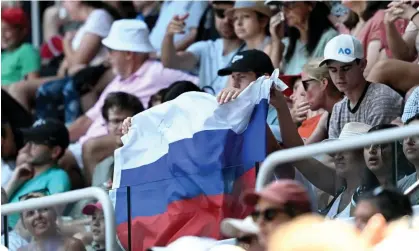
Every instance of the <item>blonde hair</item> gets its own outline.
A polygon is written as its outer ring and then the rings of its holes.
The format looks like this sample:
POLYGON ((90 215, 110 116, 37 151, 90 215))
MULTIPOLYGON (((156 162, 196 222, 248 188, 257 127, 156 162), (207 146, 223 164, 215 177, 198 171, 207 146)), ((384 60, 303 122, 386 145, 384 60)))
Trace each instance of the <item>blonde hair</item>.
POLYGON ((309 60, 303 67, 303 72, 305 73, 312 78, 317 80, 320 81, 325 78, 331 81, 331 80, 328 69, 326 65, 319 66, 319 65, 322 60, 322 58, 316 58, 309 60))
POLYGON ((326 64, 319 66, 321 62, 324 59, 320 58, 314 58, 310 60, 303 66, 303 72, 309 76, 311 78, 316 80, 320 82, 325 79, 327 79, 328 83, 327 88, 330 95, 343 97, 343 95, 336 87, 333 83, 333 82, 330 76, 329 71, 326 64))

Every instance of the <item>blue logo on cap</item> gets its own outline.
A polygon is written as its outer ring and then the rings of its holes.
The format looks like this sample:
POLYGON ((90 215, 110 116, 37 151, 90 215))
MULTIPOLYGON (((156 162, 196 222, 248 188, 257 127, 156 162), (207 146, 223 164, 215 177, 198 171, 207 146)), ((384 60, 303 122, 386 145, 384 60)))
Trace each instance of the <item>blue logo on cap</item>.
POLYGON ((352 53, 351 49, 347 48, 341 48, 338 50, 338 54, 342 54, 349 55, 352 53))

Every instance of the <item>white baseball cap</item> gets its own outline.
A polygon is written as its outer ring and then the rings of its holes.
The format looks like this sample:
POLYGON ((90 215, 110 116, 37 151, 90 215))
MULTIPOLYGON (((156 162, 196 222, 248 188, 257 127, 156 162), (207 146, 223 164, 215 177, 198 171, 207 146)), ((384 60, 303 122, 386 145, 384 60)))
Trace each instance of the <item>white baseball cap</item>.
POLYGON ((356 37, 349 35, 345 34, 341 34, 331 39, 326 45, 324 51, 324 59, 321 61, 320 66, 327 62, 328 60, 332 60, 340 62, 347 63, 351 62, 357 59, 363 59, 364 57, 363 47, 360 41, 356 37))
POLYGON ((111 29, 107 37, 102 40, 102 44, 109 48, 113 50, 135 52, 149 53, 155 51, 149 40, 149 31, 147 25, 143 21, 134 19, 121 19, 123 20, 114 21, 111 27, 111 29))
POLYGON ((244 220, 240 219, 236 219, 230 218, 224 219, 221 223, 221 231, 224 236, 231 238, 238 238, 240 233, 250 234, 254 235, 258 234, 259 230, 257 225, 254 222, 251 216, 247 216, 244 220))

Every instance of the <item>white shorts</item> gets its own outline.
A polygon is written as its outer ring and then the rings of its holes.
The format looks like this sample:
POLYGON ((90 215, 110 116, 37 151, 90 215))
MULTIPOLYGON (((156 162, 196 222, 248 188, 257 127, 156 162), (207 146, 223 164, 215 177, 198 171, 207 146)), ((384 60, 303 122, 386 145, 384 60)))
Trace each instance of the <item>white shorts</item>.
POLYGON ((68 149, 73 155, 76 160, 77 164, 78 164, 79 168, 83 169, 84 165, 83 166, 82 149, 82 144, 81 144, 78 142, 74 143, 71 143, 68 148, 68 149))

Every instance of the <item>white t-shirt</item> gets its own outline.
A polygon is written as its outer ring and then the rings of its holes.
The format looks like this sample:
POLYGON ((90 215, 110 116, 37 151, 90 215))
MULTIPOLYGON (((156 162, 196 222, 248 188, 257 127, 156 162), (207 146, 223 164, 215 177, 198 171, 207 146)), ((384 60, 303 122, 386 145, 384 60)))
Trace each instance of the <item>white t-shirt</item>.
POLYGON ((2 158, 1 163, 1 186, 3 187, 7 184, 11 177, 13 173, 14 167, 14 163, 11 163, 5 162, 2 158))
POLYGON ((156 50, 160 51, 167 27, 170 22, 175 15, 183 15, 189 13, 188 17, 185 21, 185 33, 181 34, 176 34, 174 37, 174 42, 176 43, 184 39, 189 33, 191 28, 198 28, 201 18, 208 5, 208 1, 179 1, 165 0, 162 5, 160 11, 158 19, 154 27, 151 32, 149 37, 151 43, 156 50))
MULTIPOLYGON (((8 231, 8 250, 11 251, 16 251, 20 248, 25 246, 29 244, 27 241, 14 231, 10 231, 9 233, 8 231)), ((2 235, 1 238, 1 244, 3 245, 5 244, 4 239, 4 235, 2 235)))
MULTIPOLYGON (((102 9, 97 9, 92 12, 84 23, 78 30, 72 42, 72 49, 77 50, 80 46, 83 38, 86 33, 91 33, 96 35, 104 39, 108 34, 110 30, 112 24, 114 20, 112 16, 109 13, 102 9)), ((106 50, 104 46, 101 47, 96 55, 89 64, 92 66, 101 64, 106 58, 106 50)))
POLYGON ((227 66, 231 60, 233 56, 237 53, 237 49, 227 55, 223 55, 223 39, 218 39, 214 41, 209 40, 197 42, 191 45, 186 51, 190 52, 195 55, 198 60, 197 70, 199 73, 199 84, 201 88, 205 86, 211 86, 217 95, 223 88, 225 88, 228 80, 228 76, 223 76, 225 77, 218 76, 218 70, 219 70, 227 66))

